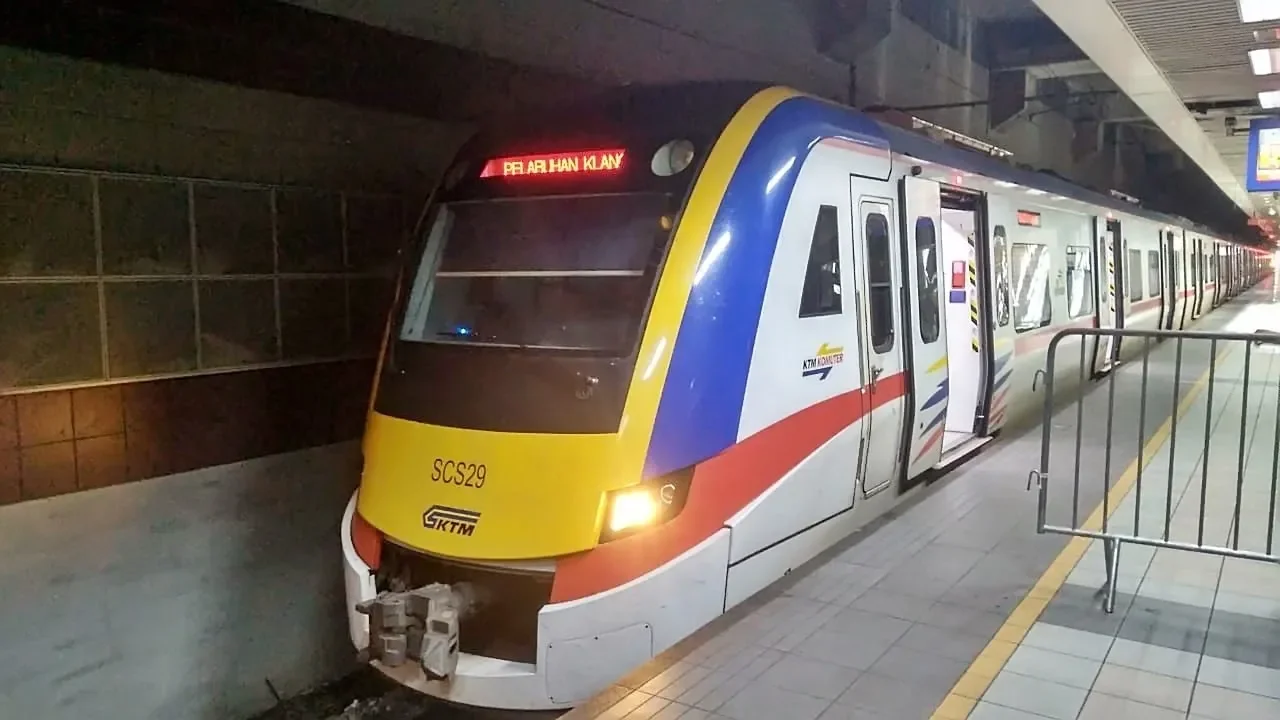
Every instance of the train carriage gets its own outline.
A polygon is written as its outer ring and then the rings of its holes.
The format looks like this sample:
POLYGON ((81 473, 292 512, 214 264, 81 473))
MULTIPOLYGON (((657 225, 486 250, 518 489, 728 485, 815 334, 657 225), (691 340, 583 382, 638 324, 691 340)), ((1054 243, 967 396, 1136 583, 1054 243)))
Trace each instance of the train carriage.
MULTIPOLYGON (((481 133, 463 149, 429 205, 406 261, 379 365, 365 438, 362 482, 344 515, 342 538, 351 639, 387 675, 424 692, 467 704, 518 709, 567 707, 580 702, 891 508, 1040 403, 1037 373, 1052 335, 1067 327, 1183 327, 1256 280, 1261 268, 1244 249, 1197 227, 872 120, 853 110, 784 89, 734 83, 628 89, 481 133)), ((1085 351, 1098 375, 1142 349, 1091 341, 1085 351)))

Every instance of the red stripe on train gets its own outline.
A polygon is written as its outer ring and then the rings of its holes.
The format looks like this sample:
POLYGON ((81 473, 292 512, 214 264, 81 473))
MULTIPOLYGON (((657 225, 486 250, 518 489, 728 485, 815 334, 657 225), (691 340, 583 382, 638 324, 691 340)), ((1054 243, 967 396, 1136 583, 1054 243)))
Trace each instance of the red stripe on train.
POLYGON ((715 533, 732 517, 830 439, 877 408, 905 396, 905 374, 899 373, 880 379, 874 391, 859 389, 841 394, 793 414, 743 440, 696 467, 687 503, 681 514, 664 525, 558 560, 550 601, 558 603, 586 597, 618 587, 664 565, 715 533))

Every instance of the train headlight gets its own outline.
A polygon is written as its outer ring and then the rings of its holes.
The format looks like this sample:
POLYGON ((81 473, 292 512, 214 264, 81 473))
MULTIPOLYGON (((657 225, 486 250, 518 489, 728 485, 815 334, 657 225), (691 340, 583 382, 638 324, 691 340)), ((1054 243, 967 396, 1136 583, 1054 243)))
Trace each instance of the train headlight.
POLYGON ((607 498, 605 525, 602 531, 601 542, 608 542, 667 522, 678 515, 683 509, 688 497, 693 471, 693 467, 679 471, 610 493, 607 498))
POLYGON ((641 486, 634 488, 629 488, 614 494, 611 499, 608 520, 609 531, 615 535, 652 524, 659 517, 659 496, 651 486, 641 486))

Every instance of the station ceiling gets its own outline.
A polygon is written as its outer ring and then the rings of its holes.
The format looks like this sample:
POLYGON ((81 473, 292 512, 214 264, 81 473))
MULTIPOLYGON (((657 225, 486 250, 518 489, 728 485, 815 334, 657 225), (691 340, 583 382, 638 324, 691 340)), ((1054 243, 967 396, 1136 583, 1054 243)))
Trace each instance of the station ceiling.
POLYGON ((1280 89, 1280 75, 1258 76, 1252 70, 1249 51, 1280 46, 1280 3, 1273 0, 1034 0, 1039 9, 1064 30, 1235 203, 1247 212, 1271 216, 1276 213, 1270 193, 1247 193, 1245 182, 1249 119, 1276 114, 1260 107, 1259 92, 1280 89), (1273 7, 1272 21, 1243 23, 1241 4, 1273 7), (1273 38, 1270 43, 1255 37, 1255 31, 1273 38))
MULTIPOLYGON (((736 0, 733 13, 723 3, 680 0, 451 0, 422 3, 389 0, 286 0, 290 4, 432 41, 455 45, 523 64, 538 65, 607 82, 639 82, 748 76, 756 80, 780 82, 834 97, 843 94, 848 84, 848 67, 814 50, 806 0, 736 0)), ((1219 187, 1228 199, 1247 213, 1267 212, 1269 198, 1244 191, 1244 172, 1247 118, 1259 111, 1256 95, 1261 83, 1251 75, 1246 52, 1253 47, 1251 29, 1240 22, 1235 0, 936 0, 963 4, 971 15, 1017 33, 1017 24, 1050 18, 1088 58, 1084 72, 1105 74, 1219 187), (1187 102, 1214 102, 1203 112, 1188 110, 1187 102), (1224 123, 1234 113, 1237 131, 1228 134, 1224 123)))

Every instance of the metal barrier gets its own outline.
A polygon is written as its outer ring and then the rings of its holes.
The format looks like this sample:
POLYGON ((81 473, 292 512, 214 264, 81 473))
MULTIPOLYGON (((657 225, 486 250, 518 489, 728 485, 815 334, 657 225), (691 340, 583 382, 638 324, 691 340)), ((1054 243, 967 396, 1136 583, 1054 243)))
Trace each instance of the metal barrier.
POLYGON ((1273 562, 1280 561, 1275 551, 1277 482, 1280 477, 1280 418, 1280 335, 1267 331, 1238 333, 1081 328, 1059 332, 1050 343, 1044 375, 1044 409, 1040 466, 1031 472, 1027 486, 1038 485, 1037 531, 1102 540, 1106 575, 1105 585, 1099 590, 1107 614, 1115 610, 1121 544, 1126 543, 1273 562), (1258 458, 1258 464, 1270 464, 1265 549, 1241 549, 1242 504, 1247 494, 1258 500, 1257 475, 1251 472, 1250 493, 1245 493, 1246 469, 1257 470, 1245 458, 1251 405, 1256 405, 1253 435, 1268 414, 1275 427, 1267 458, 1258 458), (1074 401, 1074 453, 1067 469, 1059 456, 1051 474, 1051 452, 1056 412, 1068 408, 1055 405, 1055 379, 1064 371, 1058 350, 1071 338, 1079 339, 1079 395, 1074 401), (1127 347, 1140 342, 1142 355, 1112 369, 1106 378, 1105 428, 1097 415, 1100 398, 1083 391, 1093 348, 1108 339, 1127 347), (1117 413, 1131 414, 1136 403, 1137 461, 1112 483, 1117 413), (1234 479, 1210 485, 1210 464, 1221 477, 1229 467, 1214 441, 1223 439, 1222 432, 1236 435, 1235 418, 1227 418, 1236 393, 1240 392, 1234 479), (1070 512, 1050 505, 1050 490, 1057 477, 1071 477, 1070 512), (1203 454, 1197 456, 1199 476, 1196 489, 1195 468, 1175 479, 1180 446, 1184 457, 1196 451, 1188 442, 1203 446, 1203 454), (1100 514, 1081 520, 1082 492, 1101 495, 1100 514), (1189 429, 1180 423, 1204 394, 1204 421, 1189 429), (1207 349, 1207 362, 1190 361, 1208 370, 1185 378, 1188 355, 1202 354, 1207 349), (1219 525, 1230 522, 1223 536, 1214 537, 1222 528, 1206 533, 1206 516, 1212 498, 1215 504, 1210 516, 1219 525), (1198 494, 1195 521, 1186 516, 1181 501, 1198 494), (1113 516, 1112 505, 1123 502, 1132 497, 1133 513, 1113 516), (1168 469, 1153 480, 1151 470, 1164 454, 1167 449, 1168 469), (1229 518, 1221 502, 1228 483, 1233 485, 1229 518), (1175 480, 1183 480, 1182 495, 1175 507, 1175 480), (1194 538, 1178 539, 1176 530, 1194 531, 1194 538), (1155 426, 1147 417, 1150 412, 1167 419, 1155 426), (1224 408, 1215 416, 1215 389, 1224 408), (1049 523, 1051 511, 1062 517, 1058 523, 1049 523), (1136 378, 1131 365, 1142 365, 1136 378), (1095 406, 1087 419, 1086 403, 1095 406), (1159 386, 1152 388, 1153 370, 1159 386), (1259 380, 1256 368, 1265 364, 1259 380), (1099 420, 1086 430, 1087 420, 1099 420), (1184 391, 1183 382, 1195 382, 1184 391), (1165 357, 1172 344, 1172 359, 1165 357))

